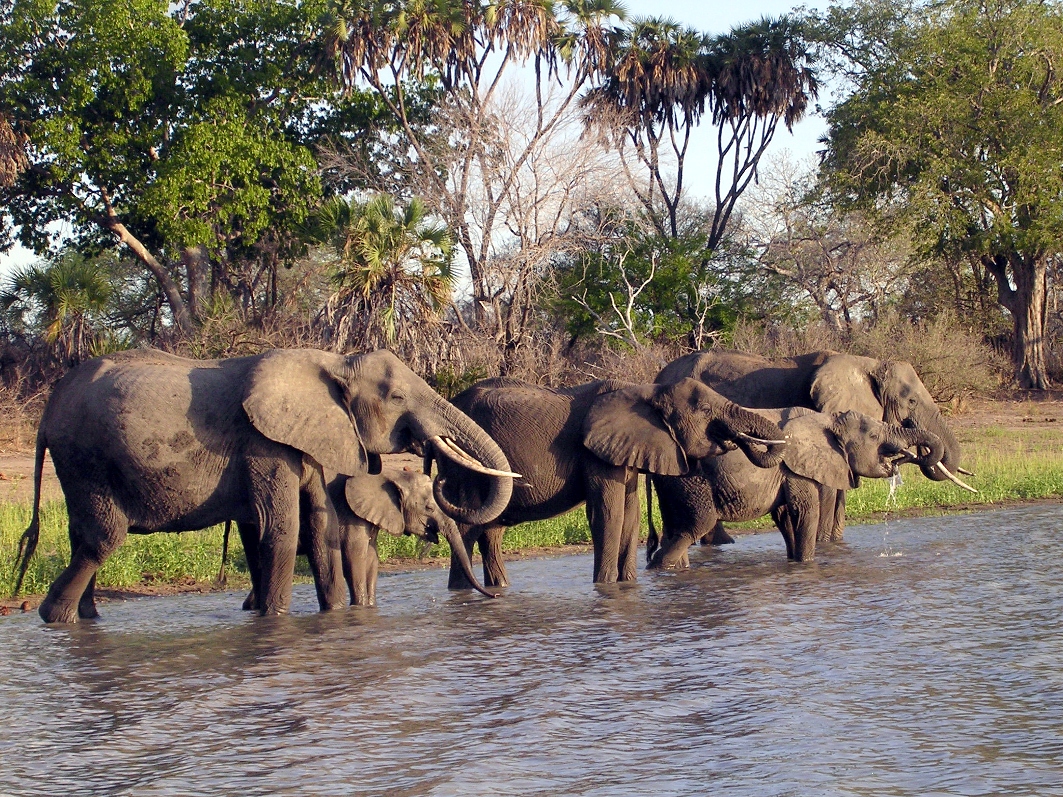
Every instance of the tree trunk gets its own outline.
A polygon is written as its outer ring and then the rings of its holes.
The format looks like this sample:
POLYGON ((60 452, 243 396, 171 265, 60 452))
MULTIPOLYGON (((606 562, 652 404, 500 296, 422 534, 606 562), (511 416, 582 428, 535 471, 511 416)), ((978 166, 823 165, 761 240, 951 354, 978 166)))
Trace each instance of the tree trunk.
POLYGON ((194 331, 194 325, 178 286, 165 268, 143 244, 124 225, 108 202, 106 215, 100 220, 100 224, 134 252, 135 256, 149 269, 162 289, 173 314, 175 323, 182 332, 191 335, 194 331))
POLYGON ((1042 390, 1050 387, 1044 350, 1047 284, 1047 259, 1041 255, 1023 256, 1017 252, 1007 257, 1000 255, 982 261, 997 283, 999 302, 1011 313, 1013 320, 1013 360, 1016 370, 1016 380, 1021 388, 1042 390), (1015 287, 1011 287, 1012 279, 1015 287))

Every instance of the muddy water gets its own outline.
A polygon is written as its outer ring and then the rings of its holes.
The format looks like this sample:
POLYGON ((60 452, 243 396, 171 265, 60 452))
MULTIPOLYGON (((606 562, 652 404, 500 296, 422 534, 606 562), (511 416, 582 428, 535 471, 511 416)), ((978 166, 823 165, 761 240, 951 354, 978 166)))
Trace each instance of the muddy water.
POLYGON ((240 594, 148 599, 104 605, 102 620, 73 627, 46 627, 33 615, 0 620, 0 793, 15 795, 668 795, 1063 795, 1063 506, 1040 507, 849 528, 846 544, 822 551, 812 565, 787 564, 778 534, 750 536, 721 551, 694 551, 691 570, 680 574, 644 574, 636 587, 593 588, 588 555, 515 563, 508 595, 495 601, 448 593, 441 571, 382 576, 379 608, 318 615, 310 588, 297 588, 295 616, 266 620, 240 612, 240 594))

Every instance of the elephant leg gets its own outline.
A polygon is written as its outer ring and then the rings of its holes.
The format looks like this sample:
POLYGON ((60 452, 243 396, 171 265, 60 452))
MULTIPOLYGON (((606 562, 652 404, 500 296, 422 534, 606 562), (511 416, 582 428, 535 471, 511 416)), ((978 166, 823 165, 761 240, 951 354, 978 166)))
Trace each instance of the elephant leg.
POLYGON ((843 541, 843 537, 845 524, 845 513, 846 491, 840 489, 837 493, 833 516, 833 524, 831 528, 830 537, 830 542, 839 542, 843 541))
POLYGON ((340 575, 342 571, 341 555, 338 542, 338 522, 332 501, 327 494, 320 472, 314 469, 304 483, 300 495, 300 534, 314 580, 320 609, 324 611, 340 608, 346 603, 340 575))
POLYGON ((792 475, 788 482, 788 500, 793 541, 792 559, 799 561, 811 561, 814 557, 819 526, 820 508, 820 499, 818 486, 812 481, 792 475))
POLYGON ((255 497, 255 507, 261 532, 259 544, 260 584, 256 586, 256 602, 259 612, 264 615, 288 614, 290 608, 295 565, 300 533, 300 488, 298 472, 288 463, 282 462, 267 462, 261 473, 252 474, 253 483, 267 486, 255 497))
POLYGON ((712 546, 717 546, 735 543, 735 539, 726 531, 721 521, 717 520, 715 524, 711 535, 705 535, 702 539, 702 544, 706 544, 707 540, 712 546))
POLYGON ((639 503, 637 472, 633 472, 633 477, 626 485, 624 518, 621 544, 619 552, 618 568, 620 581, 635 581, 637 577, 638 561, 638 548, 640 533, 640 501, 639 503))
POLYGON ((586 510, 594 547, 594 583, 615 583, 619 577, 619 560, 625 520, 627 472, 625 468, 603 466, 590 471, 588 481, 586 510))
MULTIPOLYGON (((80 597, 78 605, 78 615, 79 619, 93 619, 98 618, 99 614, 94 599, 94 593, 96 578, 95 572, 90 579, 88 584, 85 590, 80 597)), ((77 551, 81 544, 80 538, 73 531, 73 526, 68 526, 72 556, 77 551)))
POLYGON ((242 606, 242 610, 251 610, 256 608, 256 597, 257 591, 260 587, 260 579, 261 567, 259 559, 259 545, 260 533, 258 527, 253 524, 237 522, 237 526, 244 552, 252 587, 242 606))
POLYGON ((818 542, 841 542, 843 538, 845 506, 845 491, 819 485, 820 498, 819 525, 817 536, 818 542))
MULTIPOLYGON (((452 551, 448 585, 448 589, 455 590, 472 589, 472 585, 466 575, 457 557, 452 551)), ((486 526, 461 526, 461 535, 467 555, 471 558, 475 544, 479 541, 485 530, 486 526)))
POLYGON ((342 565, 346 582, 348 586, 351 605, 364 606, 374 605, 370 596, 371 591, 369 574, 371 556, 376 554, 375 545, 371 546, 370 534, 366 524, 361 521, 355 523, 348 521, 342 539, 342 565))
POLYGON ((506 527, 496 524, 492 524, 485 527, 478 541, 478 547, 483 561, 484 587, 509 587, 508 574, 505 565, 502 548, 502 541, 506 527))
POLYGON ((771 515, 776 525, 783 537, 787 552, 787 558, 791 560, 795 558, 795 549, 794 526, 793 520, 790 515, 789 506, 785 503, 777 506, 771 510, 771 515))
MULTIPOLYGON (((79 540, 76 550, 72 551, 71 562, 52 584, 38 611, 43 620, 48 623, 73 623, 79 621, 83 597, 90 586, 98 569, 125 539, 128 531, 128 523, 107 498, 98 498, 92 501, 93 512, 83 512, 73 509, 70 513, 70 538, 79 540)), ((90 592, 90 602, 94 599, 90 592)))

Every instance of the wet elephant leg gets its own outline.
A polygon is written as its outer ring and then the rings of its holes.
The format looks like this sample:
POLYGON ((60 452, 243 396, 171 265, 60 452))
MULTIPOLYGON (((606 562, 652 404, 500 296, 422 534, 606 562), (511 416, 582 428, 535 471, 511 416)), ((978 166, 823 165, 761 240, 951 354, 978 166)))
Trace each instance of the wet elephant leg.
POLYGON ((840 489, 837 493, 833 516, 834 520, 831 530, 830 539, 831 542, 841 542, 843 538, 845 523, 845 513, 846 491, 840 489))
POLYGON ((627 469, 603 465, 592 469, 588 476, 588 481, 586 509, 595 551, 594 564, 594 583, 615 583, 619 577, 619 560, 625 520, 627 469))
MULTIPOLYGON (((95 572, 90 579, 88 585, 79 600, 78 607, 78 615, 79 619, 95 619, 99 616, 94 597, 94 593, 96 578, 95 572)), ((73 527, 71 524, 68 529, 70 541, 72 556, 76 553, 81 544, 80 538, 73 533, 73 527)))
POLYGON ((638 490, 638 472, 632 471, 632 477, 625 486, 625 505, 621 546, 620 545, 618 568, 620 581, 633 581, 637 580, 638 560, 638 548, 641 525, 641 509, 638 490))
POLYGON ((260 486, 255 497, 255 509, 261 531, 259 544, 260 584, 256 586, 256 601, 258 610, 264 615, 288 614, 290 608, 295 565, 300 533, 300 469, 289 463, 263 460, 263 471, 252 474, 252 482, 260 486))
POLYGON ((811 561, 814 557, 819 528, 820 508, 820 496, 817 483, 798 477, 791 477, 787 484, 787 500, 792 525, 793 549, 791 558, 798 561, 811 561))
POLYGON ((702 544, 706 544, 706 540, 712 545, 717 546, 735 543, 735 539, 727 532, 723 525, 722 521, 718 520, 714 526, 712 534, 702 538, 702 544))
POLYGON ((783 537, 787 552, 787 558, 791 560, 795 558, 794 554, 795 550, 794 524, 787 504, 784 503, 777 506, 771 510, 771 515, 776 525, 783 537))
POLYGON ((259 542, 260 534, 258 527, 254 524, 237 522, 237 526, 248 567, 249 575, 252 584, 252 588, 246 597, 242 606, 242 610, 251 610, 256 608, 256 596, 260 580, 259 542))
POLYGON ((88 503, 92 508, 91 512, 80 511, 76 508, 70 510, 71 538, 80 540, 76 550, 72 551, 71 562, 52 584, 38 611, 44 621, 50 623, 73 623, 79 621, 82 598, 91 585, 98 569, 126 538, 129 524, 109 499, 98 497, 88 503))
POLYGON ((376 550, 367 525, 361 522, 353 523, 347 522, 342 539, 342 566, 349 593, 350 605, 369 606, 375 605, 371 597, 375 592, 375 586, 371 584, 371 572, 376 572, 370 565, 370 560, 376 556, 376 550))
POLYGON ((346 602, 341 578, 342 562, 338 537, 338 522, 332 501, 327 493, 320 471, 314 469, 305 477, 300 494, 300 535, 314 580, 320 610, 325 611, 342 607, 346 602))
POLYGON ((485 527, 478 541, 478 547, 483 561, 484 587, 509 587, 509 581, 503 555, 502 542, 506 527, 496 524, 492 524, 485 527))

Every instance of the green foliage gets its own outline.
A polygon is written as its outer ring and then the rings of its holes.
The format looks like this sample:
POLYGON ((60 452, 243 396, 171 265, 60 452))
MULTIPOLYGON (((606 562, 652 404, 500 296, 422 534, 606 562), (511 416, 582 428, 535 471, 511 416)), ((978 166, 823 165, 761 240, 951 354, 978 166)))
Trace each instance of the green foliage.
POLYGON ((676 237, 661 235, 630 219, 614 225, 611 238, 568 259, 558 270, 557 296, 552 309, 573 338, 588 338, 605 333, 632 344, 632 336, 641 341, 680 342, 699 347, 715 332, 730 330, 744 305, 736 285, 727 280, 728 263, 710 250, 704 216, 696 213, 676 237), (625 328, 630 318, 632 329, 625 328))
POLYGON ((873 214, 890 227, 907 229, 920 252, 952 262, 975 260, 995 278, 999 300, 1014 318, 1017 368, 1023 387, 1047 387, 1043 348, 1046 259, 1059 253, 1063 224, 1063 78, 1056 65, 1063 60, 1063 10, 1058 3, 1012 0, 989 3, 952 0, 927 6, 907 22, 905 32, 882 41, 884 51, 853 72, 854 92, 827 113, 830 128, 825 173, 837 195, 873 214))
POLYGON ((60 361, 72 364, 93 355, 112 336, 106 328, 106 314, 114 294, 108 258, 88 259, 73 250, 67 250, 57 258, 24 267, 15 271, 0 290, 0 308, 4 313, 8 329, 21 333, 37 333, 54 347, 60 361))

